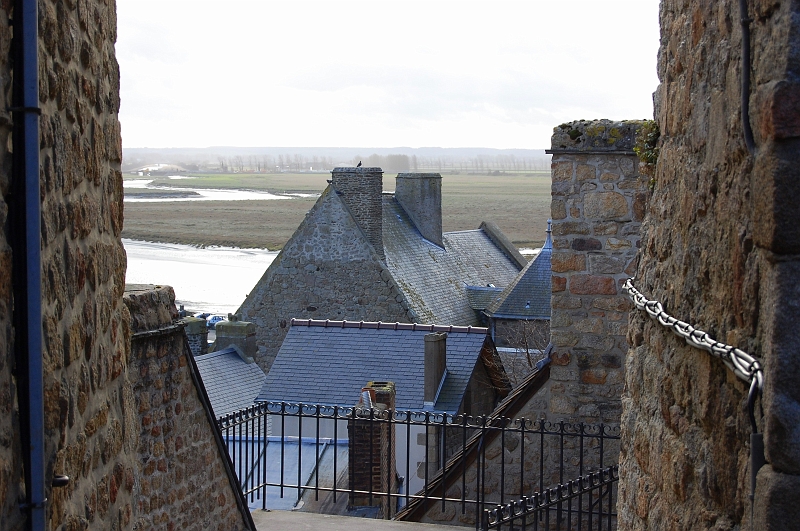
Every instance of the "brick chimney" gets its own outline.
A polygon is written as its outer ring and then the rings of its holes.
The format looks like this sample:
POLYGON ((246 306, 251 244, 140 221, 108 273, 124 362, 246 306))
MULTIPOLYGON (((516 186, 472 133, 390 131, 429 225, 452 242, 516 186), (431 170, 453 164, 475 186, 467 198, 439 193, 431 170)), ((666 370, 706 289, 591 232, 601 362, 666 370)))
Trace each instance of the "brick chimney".
POLYGON ((399 173, 396 179, 395 197, 424 238, 443 248, 442 229, 441 187, 442 181, 440 173, 399 173))
POLYGON ((446 343, 447 333, 441 333, 436 332, 424 335, 424 393, 423 402, 426 409, 433 408, 444 376, 446 372, 446 343))
POLYGON ((355 219, 365 234, 368 240, 380 257, 384 259, 384 250, 382 240, 382 169, 378 167, 337 167, 332 170, 331 186, 343 199, 355 219))
MULTIPOLYGON (((349 462, 349 480, 351 489, 376 493, 396 493, 397 485, 395 425, 384 421, 368 420, 371 414, 363 411, 363 416, 351 419, 348 424, 349 446, 350 457, 349 462)), ((383 381, 371 381, 362 389, 362 393, 367 392, 374 401, 372 414, 375 419, 384 418, 395 410, 395 383, 383 381)), ((350 507, 367 506, 380 507, 383 519, 390 519, 395 515, 396 499, 385 496, 352 493, 349 500, 350 507)), ((363 407, 363 398, 356 407, 363 407)))

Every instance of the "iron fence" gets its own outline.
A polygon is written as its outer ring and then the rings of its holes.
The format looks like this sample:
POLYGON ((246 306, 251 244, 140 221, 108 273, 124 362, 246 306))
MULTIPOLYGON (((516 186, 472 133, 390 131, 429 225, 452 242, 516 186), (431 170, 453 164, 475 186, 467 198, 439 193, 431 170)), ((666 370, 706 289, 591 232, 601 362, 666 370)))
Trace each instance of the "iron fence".
POLYGON ((614 465, 534 494, 492 509, 485 509, 482 529, 533 530, 607 530, 617 529, 616 509, 618 474, 618 467, 614 465))
POLYGON ((593 477, 617 463, 619 448, 619 427, 499 417, 455 415, 425 411, 397 411, 340 406, 263 402, 217 419, 243 492, 252 508, 317 510, 321 512, 346 512, 360 506, 373 507, 380 517, 421 520, 452 515, 464 525, 513 527, 566 522, 574 529, 601 513, 607 522, 615 519, 616 488, 597 489, 593 477), (541 508, 541 500, 552 500, 554 505, 541 508), (576 487, 582 494, 572 494, 576 487))

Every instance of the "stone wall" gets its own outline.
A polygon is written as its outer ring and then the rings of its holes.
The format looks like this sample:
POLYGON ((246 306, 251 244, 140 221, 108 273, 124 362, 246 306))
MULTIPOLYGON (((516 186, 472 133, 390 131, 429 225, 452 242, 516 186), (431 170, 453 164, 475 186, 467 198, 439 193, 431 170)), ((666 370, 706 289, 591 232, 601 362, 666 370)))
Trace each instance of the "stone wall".
POLYGON ((235 486, 225 468, 227 457, 215 438, 212 428, 214 420, 204 406, 204 390, 198 389, 192 376, 198 374, 186 337, 183 323, 177 321, 172 287, 149 288, 127 292, 124 300, 131 313, 132 329, 132 343, 128 367, 130 374, 136 376, 129 391, 135 400, 134 409, 126 416, 125 444, 129 445, 135 459, 134 465, 125 470, 121 464, 115 466, 114 473, 108 480, 108 500, 98 497, 92 512, 101 510, 121 492, 131 496, 132 505, 121 510, 120 528, 149 529, 208 529, 231 530, 248 528, 243 516, 237 508, 235 486))
POLYGON ((797 2, 750 1, 752 61, 751 119, 757 151, 751 156, 744 143, 740 98, 742 33, 737 1, 693 2, 662 0, 660 12, 662 37, 658 65, 661 83, 655 95, 657 121, 661 131, 661 150, 656 169, 654 189, 642 228, 642 249, 634 284, 646 297, 661 301, 668 313, 707 331, 712 337, 761 357, 765 367, 765 394, 757 411, 758 428, 765 432, 767 465, 760 470, 755 498, 755 522, 750 522, 749 422, 745 406, 748 384, 737 379, 718 359, 686 345, 681 339, 638 312, 631 317, 629 336, 632 346, 627 358, 620 482, 620 529, 788 529, 800 522, 800 386, 796 383, 800 368, 800 310, 797 305, 800 268, 800 225, 797 221, 797 206, 800 202, 800 82, 800 7, 797 2))
MULTIPOLYGON (((6 148, 0 150, 0 224, 3 228, 0 232, 0 519, 8 530, 22 529, 24 518, 18 507, 19 500, 25 498, 21 483, 22 471, 20 429, 16 401, 17 387, 12 372, 14 365, 14 347, 12 321, 13 302, 12 293, 12 249, 8 238, 10 233, 8 217, 11 181, 11 155, 6 148)), ((7 110, 10 106, 11 72, 11 59, 10 54, 11 34, 10 3, 0 4, 0 100, 0 146, 8 146, 11 139, 11 117, 7 110)))
POLYGON ((554 129, 552 140, 552 230, 553 246, 552 259, 551 338, 553 345, 551 381, 543 397, 547 402, 545 415, 553 420, 559 418, 589 422, 618 422, 621 414, 620 398, 622 393, 629 302, 620 289, 622 282, 633 274, 639 245, 639 232, 647 200, 647 178, 638 172, 638 159, 632 151, 639 122, 579 121, 561 125, 554 129))
POLYGON ((264 371, 268 372, 285 336, 292 318, 400 322, 413 322, 402 305, 403 297, 395 286, 392 277, 358 225, 354 222, 340 196, 329 186, 308 214, 294 235, 269 267, 237 312, 241 318, 256 325, 257 362, 264 371))
MULTIPOLYGON (((116 16, 114 3, 103 0, 42 0, 38 2, 39 48, 41 247, 44 390, 46 517, 48 529, 130 529, 140 521, 153 522, 153 527, 170 528, 159 513, 150 513, 152 505, 141 503, 143 469, 139 445, 146 441, 134 389, 140 374, 138 364, 132 372, 131 316, 123 301, 126 258, 120 237, 123 221, 120 126, 116 116, 119 108, 119 74, 114 52, 116 16), (50 482, 56 474, 70 477, 67 486, 51 489, 50 482)), ((11 530, 24 529, 27 515, 19 510, 25 487, 22 469, 26 456, 21 443, 19 420, 30 412, 18 409, 25 403, 19 395, 26 372, 14 363, 12 286, 24 280, 11 277, 11 263, 23 250, 13 247, 8 237, 20 230, 8 221, 20 200, 12 183, 10 141, 11 114, 10 3, 0 3, 0 82, 4 99, 0 110, 0 210, 0 379, 0 527, 11 530)), ((225 529, 245 527, 234 500, 226 499, 226 507, 212 509, 193 501, 192 507, 198 522, 212 523, 205 515, 228 514, 218 519, 225 529)), ((167 419, 161 428, 171 427, 175 438, 205 434, 198 426, 185 427, 167 419)), ((146 304, 145 313, 132 315, 134 332, 151 315, 171 321, 175 308, 163 315, 146 304)), ((212 469, 220 462, 221 454, 195 453, 212 469)), ((151 496, 168 498, 167 484, 151 491, 151 496)), ((175 489, 188 485, 187 476, 170 486, 175 489)), ((177 464, 167 455, 166 469, 177 464)))
MULTIPOLYGON (((127 477, 132 467, 128 434, 135 408, 125 370, 129 352, 128 316, 122 300, 126 258, 119 237, 122 226, 121 140, 117 113, 119 106, 119 75, 114 53, 116 19, 114 5, 100 0, 86 0, 79 11, 75 4, 56 0, 39 1, 40 153, 42 287, 46 485, 55 474, 68 474, 71 480, 68 486, 48 492, 47 518, 51 527, 79 528, 91 517, 106 526, 119 525, 131 509, 131 496, 123 487, 113 503, 108 497, 112 480, 127 477), (97 500, 94 516, 86 509, 91 500, 97 500)), ((8 440, 14 449, 18 432, 8 433, 7 426, 0 428, 0 446, 5 454, 0 463, 0 498, 6 506, 0 519, 14 528, 20 514, 15 514, 21 479, 1 469, 20 467, 22 456, 14 450, 8 459, 8 440)), ((7 387, 0 393, 4 420, 27 414, 16 410, 15 389, 7 387)), ((9 12, 3 12, 0 34, 0 60, 5 66, 9 57, 9 12)), ((2 144, 2 191, 5 201, 9 201, 10 159, 5 135, 2 144)), ((6 371, 14 357, 9 334, 0 356, 6 371)), ((3 243, 5 262, 2 270, 7 273, 14 253, 3 243)), ((5 291, 6 311, 2 317, 4 328, 9 323, 11 306, 5 291)), ((7 128, 10 116, 3 110, 3 128, 7 128)), ((11 80, 7 69, 2 76, 4 85, 11 80)), ((9 234, 3 204, 4 234, 9 234)), ((12 379, 8 373, 3 372, 3 383, 12 379)), ((2 94, 10 93, 6 84, 2 94)))

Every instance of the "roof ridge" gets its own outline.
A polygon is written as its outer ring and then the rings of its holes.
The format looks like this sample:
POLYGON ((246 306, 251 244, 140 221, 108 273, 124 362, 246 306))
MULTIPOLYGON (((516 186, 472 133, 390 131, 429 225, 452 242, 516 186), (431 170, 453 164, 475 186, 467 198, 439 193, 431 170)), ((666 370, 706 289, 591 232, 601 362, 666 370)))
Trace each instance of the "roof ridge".
POLYGON ((223 349, 211 352, 197 356, 195 356, 195 360, 200 361, 204 361, 225 354, 229 354, 231 353, 236 354, 235 350, 230 346, 223 349))
POLYGON ((370 329, 423 331, 434 332, 469 333, 486 335, 489 329, 484 327, 426 324, 415 323, 385 322, 379 321, 375 322, 371 321, 323 320, 291 318, 291 326, 299 326, 333 328, 347 328, 370 329))
POLYGON ((465 289, 477 290, 490 291, 501 292, 505 290, 505 287, 488 286, 466 285, 465 284, 465 289))

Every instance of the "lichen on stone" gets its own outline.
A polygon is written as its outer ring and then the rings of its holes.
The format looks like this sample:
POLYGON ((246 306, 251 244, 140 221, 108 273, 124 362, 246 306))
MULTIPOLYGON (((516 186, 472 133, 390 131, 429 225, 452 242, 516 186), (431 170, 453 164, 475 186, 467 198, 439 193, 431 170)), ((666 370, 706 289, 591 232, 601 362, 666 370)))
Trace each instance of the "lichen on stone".
POLYGON ((645 175, 653 176, 655 171, 655 166, 658 159, 660 149, 658 143, 660 136, 660 130, 658 124, 652 120, 644 120, 636 133, 636 141, 633 150, 641 161, 640 170, 645 175))

